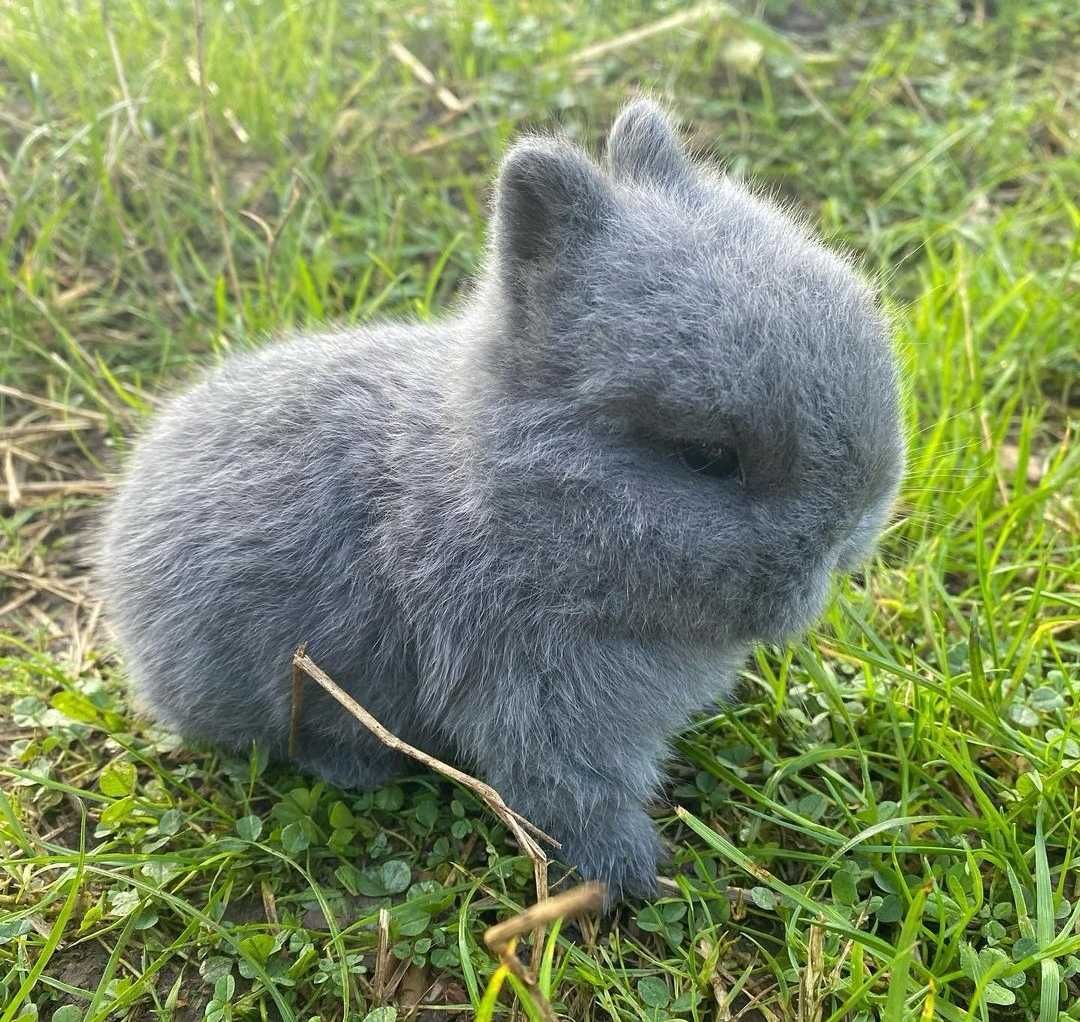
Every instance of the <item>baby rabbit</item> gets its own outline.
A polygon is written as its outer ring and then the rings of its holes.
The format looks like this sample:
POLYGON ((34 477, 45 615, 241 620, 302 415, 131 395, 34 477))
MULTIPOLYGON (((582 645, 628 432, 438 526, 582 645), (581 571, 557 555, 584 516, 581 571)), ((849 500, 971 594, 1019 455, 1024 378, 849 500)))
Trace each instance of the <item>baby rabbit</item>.
MULTIPOLYGON (((458 312, 433 324, 386 324, 299 337, 230 359, 166 407, 137 446, 105 527, 103 589, 128 670, 155 716, 180 734, 244 750, 254 739, 282 758, 290 725, 290 655, 299 644, 386 726, 407 741, 477 772, 514 808, 562 842, 561 859, 609 885, 609 899, 654 893, 660 844, 644 805, 658 792, 668 741, 696 711, 727 693, 753 642, 779 642, 807 627, 823 609, 833 573, 866 556, 890 512, 903 464, 896 361, 872 292, 851 267, 775 206, 690 161, 664 111, 642 99, 625 107, 611 131, 603 167, 565 140, 529 136, 510 148, 499 173, 488 265, 458 312)), ((309 686, 298 745, 302 766, 344 788, 378 786, 409 766, 314 686, 309 686)))

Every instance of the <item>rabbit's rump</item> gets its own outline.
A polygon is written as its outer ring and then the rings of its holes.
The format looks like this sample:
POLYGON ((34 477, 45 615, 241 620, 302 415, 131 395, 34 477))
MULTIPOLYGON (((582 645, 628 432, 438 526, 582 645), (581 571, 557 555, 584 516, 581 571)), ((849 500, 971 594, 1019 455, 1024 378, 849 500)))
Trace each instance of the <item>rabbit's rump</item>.
MULTIPOLYGON (((318 343, 286 344, 235 360, 228 368, 173 402, 140 446, 131 468, 131 479, 112 508, 105 539, 104 582, 128 668, 143 700, 163 723, 184 735, 241 750, 258 740, 276 755, 284 754, 290 720, 292 651, 303 643, 336 680, 405 739, 433 741, 414 725, 415 672, 396 633, 393 600, 367 548, 372 510, 366 495, 380 488, 384 452, 353 428, 358 415, 378 437, 389 402, 385 389, 373 388, 356 368, 359 339, 335 338, 318 343)), ((399 770, 402 762, 315 685, 305 688, 299 747, 301 761, 336 783, 357 787, 377 785, 399 770)))

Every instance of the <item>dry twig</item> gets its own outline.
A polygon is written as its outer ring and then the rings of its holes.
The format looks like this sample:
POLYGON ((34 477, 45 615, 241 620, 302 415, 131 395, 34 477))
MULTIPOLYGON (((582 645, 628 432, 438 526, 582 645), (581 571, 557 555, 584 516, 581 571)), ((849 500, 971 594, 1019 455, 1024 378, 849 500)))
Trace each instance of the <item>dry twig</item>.
MULTIPOLYGON (((301 646, 294 652, 292 676, 292 703, 288 744, 290 758, 295 756, 302 713, 305 675, 317 683, 364 725, 376 738, 389 748, 413 759, 473 792, 512 833, 523 851, 533 863, 534 881, 538 906, 548 901, 547 856, 528 831, 558 849, 559 843, 507 805, 494 788, 408 744, 392 733, 328 676, 305 652, 305 647, 301 646)), ((538 921, 534 939, 534 961, 538 962, 544 936, 543 923, 538 921)))
MULTIPOLYGON (((309 657, 302 645, 294 652, 292 679, 292 706, 288 746, 291 757, 295 755, 303 701, 304 675, 310 677, 353 715, 381 742, 389 748, 413 759, 473 792, 510 831, 533 864, 535 888, 538 904, 548 899, 547 867, 548 857, 529 832, 556 848, 560 847, 558 842, 507 805, 494 788, 408 744, 389 731, 361 705, 339 686, 309 657)), ((541 929, 534 936, 534 955, 543 938, 541 929)))
MULTIPOLYGON (((490 928, 485 934, 485 943, 528 988, 539 1006, 547 1003, 536 987, 534 976, 512 952, 519 936, 529 931, 533 932, 533 968, 540 961, 546 925, 555 919, 595 911, 602 904, 605 888, 599 884, 586 884, 553 898, 548 897, 547 870, 548 858, 532 834, 558 849, 559 843, 507 805, 494 788, 410 745, 393 734, 336 683, 307 654, 303 645, 294 652, 292 675, 292 704, 288 745, 290 758, 296 755, 303 704, 305 675, 313 680, 355 717, 385 746, 413 759, 473 792, 512 833, 523 851, 533 862, 537 903, 513 918, 490 928)), ((554 1018, 547 1006, 548 1017, 554 1018)))
MULTIPOLYGON (((547 860, 527 830, 555 848, 561 847, 557 841, 507 805, 497 791, 489 785, 449 765, 403 741, 387 729, 362 706, 328 676, 305 652, 303 645, 294 652, 293 665, 318 684, 340 703, 387 747, 419 762, 472 791, 511 831, 525 850, 533 849, 547 860)), ((291 724, 294 729, 298 726, 299 713, 294 713, 291 724)), ((296 740, 295 731, 290 736, 290 748, 295 750, 296 740)), ((298 683, 294 672, 293 689, 295 695, 298 683)))

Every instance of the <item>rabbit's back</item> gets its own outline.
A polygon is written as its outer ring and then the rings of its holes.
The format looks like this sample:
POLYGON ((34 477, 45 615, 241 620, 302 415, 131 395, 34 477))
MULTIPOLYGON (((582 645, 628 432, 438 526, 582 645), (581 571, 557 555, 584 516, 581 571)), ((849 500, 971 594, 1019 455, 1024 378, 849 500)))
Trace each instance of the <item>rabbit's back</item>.
MULTIPOLYGON (((291 651, 302 642, 374 711, 393 721, 402 717, 409 686, 402 642, 394 642, 392 596, 371 554, 372 510, 393 483, 387 461, 387 442, 400 398, 395 389, 394 348, 355 334, 284 342, 256 354, 236 357, 167 407, 138 447, 109 517, 105 538, 105 590, 126 662, 141 695, 161 720, 182 733, 236 746, 258 737, 280 751, 289 724, 291 651)), ((354 730, 340 713, 321 713, 318 700, 305 713, 306 724, 327 739, 354 730)))

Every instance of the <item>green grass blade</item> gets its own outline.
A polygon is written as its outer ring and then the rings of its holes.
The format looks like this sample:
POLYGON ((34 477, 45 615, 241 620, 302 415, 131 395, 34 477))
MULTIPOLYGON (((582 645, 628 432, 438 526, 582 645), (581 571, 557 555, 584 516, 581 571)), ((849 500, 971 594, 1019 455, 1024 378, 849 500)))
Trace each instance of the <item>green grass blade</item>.
POLYGON ((468 934, 469 906, 476 889, 472 889, 465 897, 459 910, 457 933, 458 947, 463 979, 472 1004, 478 1011, 481 1000, 478 981, 471 957, 471 948, 468 934))
POLYGON ((68 921, 75 907, 84 876, 83 864, 80 862, 67 882, 69 887, 67 896, 32 967, 23 982, 15 992, 0 1017, 0 1022, 9 1022, 16 1017, 18 1010, 34 988, 56 950, 65 932, 68 921))
POLYGON ((925 884, 915 892, 904 919, 898 942, 898 949, 889 966, 889 986, 883 1016, 883 1022, 906 1022, 905 1006, 908 993, 908 981, 915 950, 918 944, 918 935, 922 920, 923 907, 930 889, 930 884, 925 884))
POLYGON ((562 928, 563 918, 559 917, 554 921, 548 934, 542 957, 541 964, 537 979, 538 988, 544 997, 550 999, 552 994, 552 981, 554 957, 558 944, 558 936, 562 928))
POLYGON ((507 967, 500 964, 494 972, 479 1002, 476 1014, 476 1022, 492 1022, 500 992, 504 982, 510 974, 507 967))
MULTIPOLYGON (((1054 940, 1055 930, 1054 901, 1044 831, 1044 807, 1041 801, 1036 816, 1035 855, 1036 907, 1035 927, 1037 940, 1041 950, 1048 948, 1054 940)), ((1044 958, 1040 964, 1040 1001, 1038 1022, 1057 1022, 1059 1009, 1060 987, 1060 971, 1057 961, 1051 958, 1044 958)))

